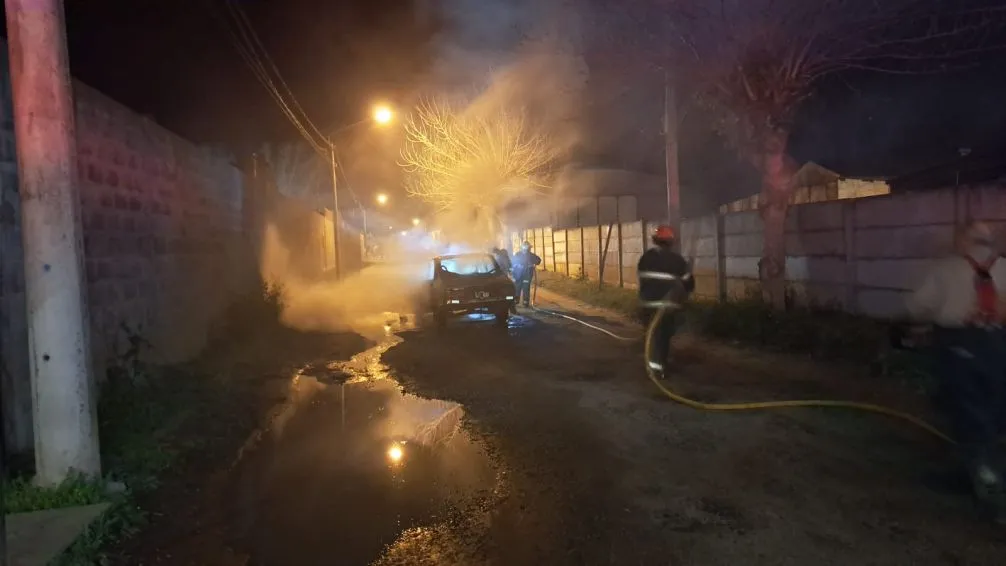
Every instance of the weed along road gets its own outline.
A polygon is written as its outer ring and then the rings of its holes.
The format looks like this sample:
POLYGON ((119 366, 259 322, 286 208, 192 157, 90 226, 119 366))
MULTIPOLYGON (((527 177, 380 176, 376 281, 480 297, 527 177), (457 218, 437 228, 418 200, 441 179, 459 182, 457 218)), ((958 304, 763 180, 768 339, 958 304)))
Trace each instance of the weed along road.
MULTIPOLYGON (((658 394, 643 374, 639 343, 619 341, 570 320, 527 310, 513 317, 507 330, 479 320, 454 321, 445 330, 419 328, 390 314, 388 332, 372 327, 373 346, 348 360, 309 363, 294 375, 291 395, 210 495, 201 520, 184 519, 214 530, 214 538, 190 532, 134 564, 356 565, 601 564, 621 565, 1002 564, 1006 536, 980 520, 954 486, 933 481, 952 468, 947 447, 911 428, 873 416, 839 412, 800 410, 730 414, 704 413, 673 404, 658 394), (227 550, 196 552, 198 546, 219 545, 227 550)), ((812 393, 868 398, 885 393, 821 372, 809 377, 804 367, 685 338, 678 345, 680 368, 674 386, 693 397, 721 401, 802 397, 812 393)), ((638 334, 639 328, 589 311, 576 316, 619 334, 638 334)), ((174 520, 166 516, 154 520, 166 526, 174 520)))

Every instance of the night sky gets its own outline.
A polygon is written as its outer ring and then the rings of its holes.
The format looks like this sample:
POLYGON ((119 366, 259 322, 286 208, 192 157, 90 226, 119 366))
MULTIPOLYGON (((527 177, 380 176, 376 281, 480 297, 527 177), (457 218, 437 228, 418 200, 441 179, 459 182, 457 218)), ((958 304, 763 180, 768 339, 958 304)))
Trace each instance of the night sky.
MULTIPOLYGON (((79 78, 140 112, 151 114, 163 124, 194 140, 240 144, 257 140, 295 136, 294 131, 236 52, 221 18, 225 16, 222 0, 66 0, 68 37, 73 72, 79 78)), ((245 0, 240 3, 298 99, 323 131, 360 118, 375 98, 393 99, 407 94, 417 71, 423 69, 427 37, 418 36, 409 0, 328 1, 324 0, 245 0)))
MULTIPOLYGON (((295 139, 298 135, 237 54, 219 17, 224 14, 222 0, 65 0, 72 72, 80 79, 139 112, 151 115, 161 124, 194 141, 224 145, 240 154, 271 140, 295 139)), ((982 69, 935 77, 845 76, 832 81, 803 109, 791 150, 799 160, 813 160, 850 174, 888 174, 952 156, 958 147, 967 146, 979 151, 1002 152, 1006 138, 1006 73, 996 72, 1005 60, 990 58, 982 69)), ((244 0, 241 4, 301 104, 324 131, 365 117, 372 100, 385 100, 407 107, 422 91, 423 79, 438 57, 436 38, 447 32, 433 20, 416 18, 415 0, 244 0)), ((683 175, 700 181, 707 172, 724 169, 717 163, 731 157, 708 132, 699 115, 692 114, 682 142, 683 175)), ((724 200, 749 189, 720 187, 710 193, 711 200, 724 200)), ((659 147, 653 154, 653 167, 660 168, 659 147)), ((393 165, 393 155, 382 161, 393 165)))

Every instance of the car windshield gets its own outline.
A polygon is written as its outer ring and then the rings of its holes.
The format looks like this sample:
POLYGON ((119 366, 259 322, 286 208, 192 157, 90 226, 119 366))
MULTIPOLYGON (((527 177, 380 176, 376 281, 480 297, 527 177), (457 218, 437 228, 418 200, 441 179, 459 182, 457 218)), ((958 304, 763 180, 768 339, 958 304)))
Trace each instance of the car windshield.
POLYGON ((482 254, 472 254, 443 258, 441 260, 441 269, 446 272, 457 275, 480 275, 498 273, 498 268, 495 262, 491 256, 482 254))

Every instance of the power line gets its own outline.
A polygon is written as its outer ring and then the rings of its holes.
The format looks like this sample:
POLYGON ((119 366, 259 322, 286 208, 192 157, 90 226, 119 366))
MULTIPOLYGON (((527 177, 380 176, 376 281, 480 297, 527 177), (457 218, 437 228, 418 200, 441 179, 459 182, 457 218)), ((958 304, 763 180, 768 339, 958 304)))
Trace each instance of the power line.
POLYGON ((298 111, 304 116, 305 120, 314 132, 322 139, 326 139, 326 137, 311 121, 306 112, 297 100, 293 92, 283 78, 275 62, 262 42, 259 37, 243 9, 232 1, 230 3, 241 19, 244 23, 251 37, 264 55, 266 60, 270 65, 280 83, 289 94, 291 102, 298 111))
MULTIPOLYGON (((237 27, 238 33, 231 32, 232 37, 236 39, 239 51, 243 53, 246 61, 264 86, 280 107, 283 112, 306 141, 320 154, 325 154, 323 144, 318 142, 305 126, 284 96, 277 88, 268 71, 262 63, 261 58, 256 51, 255 46, 250 35, 254 30, 243 26, 240 15, 236 10, 241 9, 228 0, 224 0, 226 6, 237 27)), ((311 123, 304 113, 304 121, 311 123)))
POLYGON ((343 172, 343 176, 346 180, 346 187, 349 191, 351 196, 359 207, 363 208, 363 205, 360 201, 352 187, 352 183, 349 182, 348 175, 348 169, 345 168, 341 161, 339 153, 333 146, 333 151, 335 155, 336 161, 339 169, 343 172))
POLYGON ((222 0, 234 25, 224 16, 217 15, 221 20, 236 50, 294 127, 319 155, 327 155, 327 141, 319 142, 307 127, 308 126, 324 140, 325 138, 317 127, 313 124, 287 84, 273 61, 241 8, 229 0, 222 0), (256 50, 256 45, 269 60, 274 73, 289 94, 290 103, 277 87, 268 70, 262 62, 262 58, 256 50), (294 108, 300 112, 300 118, 294 108))

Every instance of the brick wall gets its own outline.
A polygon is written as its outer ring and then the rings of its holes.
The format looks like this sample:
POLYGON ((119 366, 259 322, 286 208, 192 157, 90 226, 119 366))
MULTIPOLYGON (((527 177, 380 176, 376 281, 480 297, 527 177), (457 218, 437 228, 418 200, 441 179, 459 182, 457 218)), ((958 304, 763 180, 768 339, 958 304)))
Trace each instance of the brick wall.
MULTIPOLYGON (((246 221, 250 232, 259 232, 254 237, 255 254, 260 260, 260 270, 264 277, 274 283, 289 281, 302 282, 331 277, 335 266, 333 215, 330 208, 318 208, 316 204, 284 195, 278 190, 275 177, 266 161, 259 159, 249 180, 249 191, 252 197, 247 204, 246 221), (265 242, 263 228, 271 233, 271 241, 265 242)), ((343 210, 339 235, 340 263, 344 274, 357 271, 363 267, 362 235, 345 221, 346 212, 343 210)))
POLYGON ((242 174, 224 157, 193 145, 85 85, 75 83, 77 118, 79 175, 93 349, 96 363, 113 356, 123 337, 123 323, 144 335, 155 346, 151 354, 160 361, 174 361, 191 357, 202 348, 209 327, 234 296, 254 282, 255 264, 244 238, 242 220, 244 197, 242 174))
MULTIPOLYGON (((85 85, 74 83, 77 117, 79 181, 84 238, 91 341, 97 378, 102 378, 108 362, 126 347, 123 324, 137 331, 154 346, 150 356, 156 361, 175 361, 194 356, 204 345, 211 322, 221 313, 234 295, 257 285, 257 266, 242 212, 246 198, 243 175, 227 158, 189 143, 85 85)), ((32 449, 31 406, 18 185, 6 45, 0 44, 0 213, 0 349, 2 353, 3 417, 8 449, 15 452, 32 449)))

